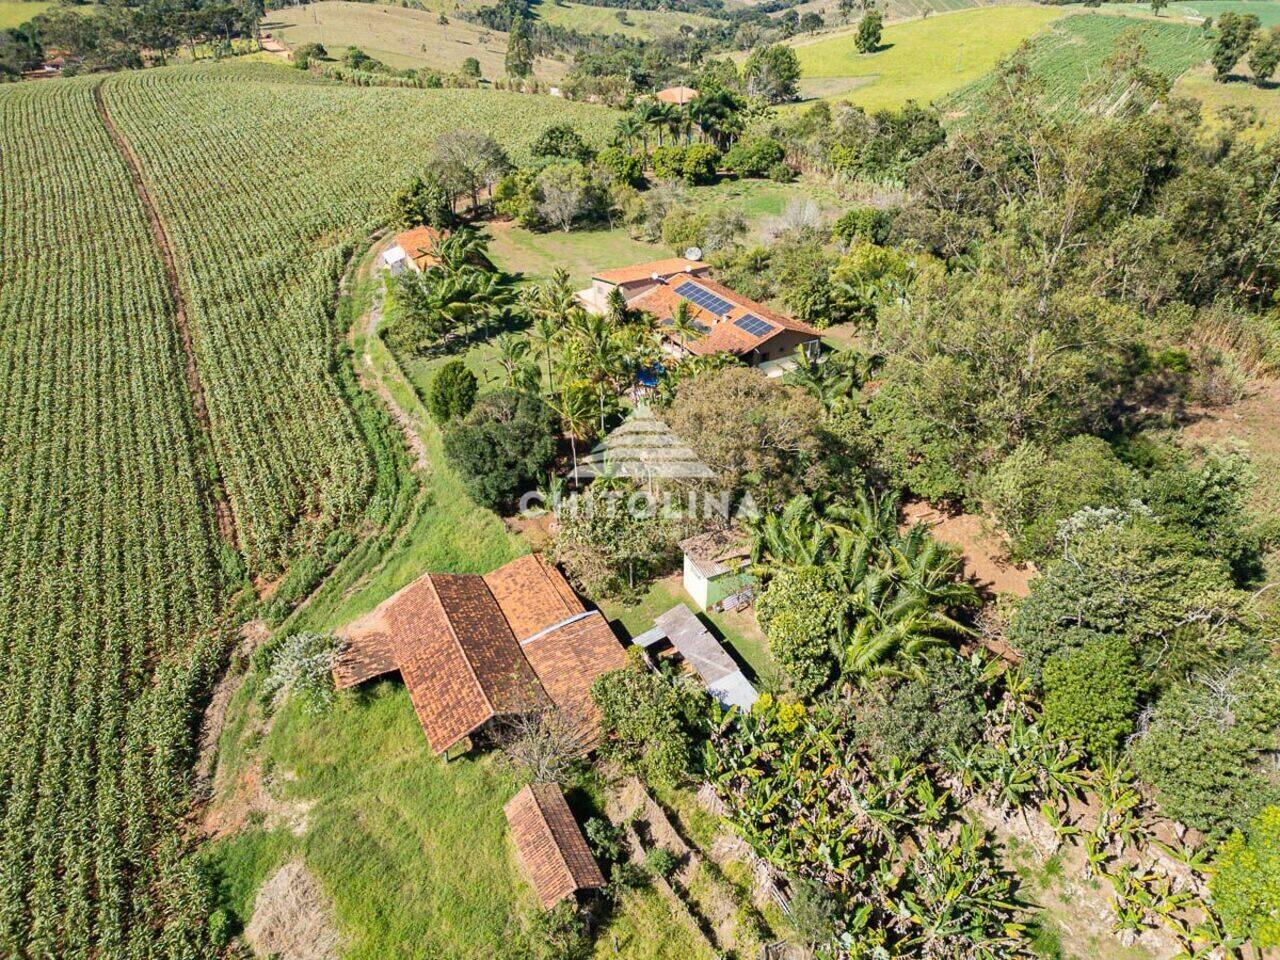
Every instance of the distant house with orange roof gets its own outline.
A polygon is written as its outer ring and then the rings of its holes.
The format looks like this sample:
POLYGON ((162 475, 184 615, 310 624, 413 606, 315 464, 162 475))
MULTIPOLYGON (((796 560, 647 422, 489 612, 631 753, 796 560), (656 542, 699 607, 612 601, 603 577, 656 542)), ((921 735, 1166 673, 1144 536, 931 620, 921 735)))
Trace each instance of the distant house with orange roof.
POLYGON ((398 275, 408 268, 417 272, 424 272, 439 264, 435 252, 439 243, 448 236, 448 231, 443 231, 427 226, 421 226, 396 234, 392 245, 382 255, 383 265, 394 275, 398 275))
POLYGON ((593 276, 592 287, 579 293, 579 299, 588 310, 603 314, 613 288, 621 289, 628 308, 650 313, 663 325, 669 326, 679 305, 685 302, 698 334, 682 338, 670 332, 667 337, 669 351, 699 355, 727 352, 754 366, 762 366, 769 375, 779 375, 795 363, 795 351, 801 346, 815 358, 820 350, 821 334, 816 328, 772 310, 710 279, 710 267, 703 262, 676 258, 603 271, 593 276))
POLYGON ((699 90, 690 87, 681 85, 666 88, 657 92, 654 97, 661 102, 681 106, 686 105, 699 96, 699 90))
POLYGON ((558 569, 538 555, 528 555, 484 575, 426 574, 338 633, 344 642, 332 672, 339 690, 399 671, 432 751, 441 755, 502 718, 558 709, 579 726, 584 748, 593 745, 599 734, 599 714, 589 694, 594 678, 625 665, 625 652, 601 613, 587 610, 558 569))

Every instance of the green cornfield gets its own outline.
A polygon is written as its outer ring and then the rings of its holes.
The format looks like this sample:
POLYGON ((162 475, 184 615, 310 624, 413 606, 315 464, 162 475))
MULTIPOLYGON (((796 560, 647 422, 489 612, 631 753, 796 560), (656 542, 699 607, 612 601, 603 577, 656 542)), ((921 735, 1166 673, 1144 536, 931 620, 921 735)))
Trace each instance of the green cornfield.
MULTIPOLYGON (((1184 22, 1159 22, 1119 16, 1087 14, 1062 18, 1045 33, 1028 42, 1018 54, 1040 86, 1044 101, 1063 116, 1108 115, 1140 95, 1134 85, 1126 80, 1109 83, 1106 63, 1121 42, 1134 37, 1145 51, 1142 64, 1172 80, 1208 58, 1212 44, 1198 25, 1184 22)), ((995 78, 991 74, 956 92, 943 106, 944 110, 967 111, 977 106, 995 78)))
POLYGON ((194 726, 229 642, 228 599, 249 574, 272 576, 336 531, 358 536, 373 484, 373 460, 349 393, 352 377, 333 309, 338 277, 350 250, 383 219, 389 198, 417 168, 439 132, 464 126, 490 130, 518 158, 546 124, 570 119, 595 140, 613 123, 607 111, 546 98, 482 92, 354 89, 268 65, 221 65, 17 85, 0 91, 0 729, 0 956, 42 958, 204 958, 216 953, 208 941, 206 896, 189 856, 194 726), (163 261, 123 155, 96 109, 95 92, 132 151, 170 242, 208 422, 199 416, 186 377, 188 357, 163 261), (215 506, 224 493, 234 520, 234 543, 220 531, 215 506))

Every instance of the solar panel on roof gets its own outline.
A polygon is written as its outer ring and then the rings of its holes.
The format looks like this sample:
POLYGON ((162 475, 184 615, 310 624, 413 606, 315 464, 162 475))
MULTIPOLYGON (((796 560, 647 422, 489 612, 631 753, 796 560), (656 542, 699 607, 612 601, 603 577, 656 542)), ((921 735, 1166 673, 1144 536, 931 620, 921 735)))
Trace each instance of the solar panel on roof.
POLYGON ((675 293, 697 306, 719 316, 724 316, 733 309, 733 304, 692 282, 686 282, 675 288, 675 293))
POLYGON ((747 314, 735 320, 733 324, 752 336, 761 336, 775 329, 773 325, 751 314, 747 314))

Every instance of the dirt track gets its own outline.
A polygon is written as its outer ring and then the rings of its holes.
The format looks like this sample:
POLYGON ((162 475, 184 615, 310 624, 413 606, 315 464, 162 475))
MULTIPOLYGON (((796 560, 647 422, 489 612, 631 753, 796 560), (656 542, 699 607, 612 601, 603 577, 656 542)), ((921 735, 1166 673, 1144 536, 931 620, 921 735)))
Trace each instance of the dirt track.
MULTIPOLYGON (((202 384, 197 367, 184 296, 182 292, 172 248, 163 221, 146 185, 139 160, 129 143, 113 122, 103 95, 104 80, 94 86, 94 97, 97 113, 128 169, 136 192, 146 214, 154 240, 162 261, 166 283, 175 311, 175 321, 185 356, 185 377, 194 412, 200 428, 209 436, 210 423, 202 384)), ((221 484, 214 483, 211 492, 218 527, 222 538, 235 547, 239 543, 233 514, 221 484)))

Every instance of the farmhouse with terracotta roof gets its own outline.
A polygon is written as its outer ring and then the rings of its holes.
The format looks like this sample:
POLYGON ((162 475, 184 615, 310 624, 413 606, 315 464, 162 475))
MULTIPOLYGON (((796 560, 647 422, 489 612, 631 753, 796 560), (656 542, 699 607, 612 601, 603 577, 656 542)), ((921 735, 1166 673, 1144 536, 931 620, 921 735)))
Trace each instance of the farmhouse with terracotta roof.
POLYGON ((536 554, 510 562, 487 575, 426 574, 338 633, 345 640, 332 674, 339 690, 399 670, 433 753, 442 754, 499 718, 559 709, 580 725, 584 746, 598 738, 599 715, 590 697, 590 685, 597 676, 625 665, 625 652, 600 612, 587 610, 557 568, 536 554))
POLYGON ((699 96, 699 90, 687 86, 679 85, 659 90, 654 96, 661 102, 678 106, 686 105, 699 96))
POLYGON ((755 366, 762 366, 768 375, 779 375, 794 364, 796 348, 803 346, 815 358, 820 349, 821 335, 817 329, 766 307, 710 279, 710 266, 700 261, 675 258, 599 272, 593 276, 591 287, 578 293, 579 299, 587 310, 603 314, 613 289, 621 289, 628 308, 652 314, 661 325, 669 326, 680 303, 685 303, 698 335, 683 337, 667 332, 668 347, 672 352, 699 355, 728 352, 755 366))
POLYGON ((383 264, 395 276, 408 269, 418 272, 424 272, 439 264, 439 260, 434 254, 439 243, 449 235, 448 231, 444 231, 428 226, 420 226, 397 234, 392 245, 382 253, 383 264))
POLYGON ((553 783, 530 783, 505 804, 504 810, 521 864, 544 909, 550 909, 563 900, 585 890, 601 889, 606 883, 559 786, 553 783))

